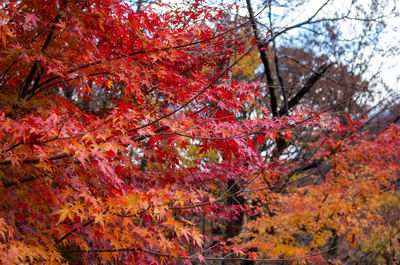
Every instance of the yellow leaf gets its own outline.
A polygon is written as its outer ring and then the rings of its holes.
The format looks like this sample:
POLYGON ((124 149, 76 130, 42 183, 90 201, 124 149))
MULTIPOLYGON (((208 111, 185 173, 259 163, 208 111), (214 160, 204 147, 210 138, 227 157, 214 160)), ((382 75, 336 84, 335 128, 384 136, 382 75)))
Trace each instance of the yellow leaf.
POLYGON ((112 88, 113 86, 113 81, 112 80, 108 80, 107 82, 107 86, 108 88, 112 88))
POLYGON ((103 228, 104 226, 104 218, 102 214, 98 215, 95 217, 95 221, 96 225, 98 222, 103 228))
POLYGON ((70 209, 71 208, 63 208, 65 209, 61 209, 56 212, 56 214, 60 214, 60 215, 59 219, 58 224, 64 221, 67 217, 72 220, 73 218, 73 214, 70 209))

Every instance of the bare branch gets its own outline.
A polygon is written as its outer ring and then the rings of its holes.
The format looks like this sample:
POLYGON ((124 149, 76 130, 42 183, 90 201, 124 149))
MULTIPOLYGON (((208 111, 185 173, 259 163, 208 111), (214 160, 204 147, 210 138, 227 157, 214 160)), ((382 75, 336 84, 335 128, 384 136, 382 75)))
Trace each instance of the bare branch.
MULTIPOLYGON (((288 108, 290 109, 297 105, 299 102, 304 96, 314 85, 329 68, 335 64, 333 63, 329 63, 331 64, 324 64, 318 68, 318 70, 314 72, 306 82, 302 88, 297 93, 288 103, 288 108)), ((285 113, 285 109, 281 109, 279 113, 282 115, 285 113)))

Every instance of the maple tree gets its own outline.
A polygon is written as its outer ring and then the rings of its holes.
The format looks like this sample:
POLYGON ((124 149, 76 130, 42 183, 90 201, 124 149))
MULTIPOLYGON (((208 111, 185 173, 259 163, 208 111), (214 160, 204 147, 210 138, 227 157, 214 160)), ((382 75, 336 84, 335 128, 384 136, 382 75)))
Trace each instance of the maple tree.
POLYGON ((364 228, 364 223, 355 223, 352 219, 365 214, 384 188, 390 186, 397 177, 399 153, 399 127, 391 126, 380 135, 370 138, 357 132, 353 120, 344 126, 326 112, 299 107, 286 117, 274 117, 265 107, 259 106, 255 116, 239 120, 240 113, 261 96, 258 83, 236 82, 230 78, 229 71, 259 44, 257 39, 240 37, 239 31, 250 22, 235 26, 223 23, 224 10, 209 6, 201 0, 188 2, 189 11, 162 4, 161 9, 146 7, 135 10, 122 0, 56 1, 12 0, 1 3, 0 148, 0 260, 2 264, 57 264, 61 263, 174 264, 178 262, 248 261, 254 260, 275 261, 281 258, 321 258, 312 248, 323 248, 335 229, 338 236, 350 230, 354 235, 364 228), (301 163, 285 158, 271 158, 260 153, 258 147, 266 142, 293 141, 292 130, 311 128, 322 135, 313 160, 323 160, 331 164, 327 181, 305 182, 289 191, 289 183, 301 183, 296 166, 301 163), (221 224, 235 220, 245 212, 251 217, 247 231, 234 241, 227 237, 223 241, 204 227, 214 223, 221 224), (312 244, 299 248, 291 238, 299 229, 314 236, 312 244), (246 203, 235 203, 237 194, 245 194, 246 203), (266 225, 275 232, 255 233, 266 225), (344 195, 355 194, 351 202, 344 202, 344 195), (284 185, 286 192, 271 192, 284 185), (102 98, 106 103, 101 104, 96 97, 102 98))

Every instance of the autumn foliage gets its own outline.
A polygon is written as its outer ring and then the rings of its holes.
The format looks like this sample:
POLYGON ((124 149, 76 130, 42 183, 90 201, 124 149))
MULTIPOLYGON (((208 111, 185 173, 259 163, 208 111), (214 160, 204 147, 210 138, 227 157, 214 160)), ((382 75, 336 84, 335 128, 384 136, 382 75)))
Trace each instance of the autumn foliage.
POLYGON ((260 259, 269 260, 300 257, 321 261, 330 241, 338 237, 356 249, 358 241, 368 228, 379 224, 378 200, 383 191, 395 189, 399 175, 400 128, 392 124, 378 136, 365 135, 358 130, 359 122, 348 118, 347 124, 341 124, 327 111, 299 107, 287 117, 273 117, 266 108, 258 107, 256 115, 246 119, 240 118, 240 113, 258 99, 262 88, 258 83, 236 82, 231 80, 229 72, 254 46, 254 41, 240 37, 240 27, 222 25, 223 10, 207 6, 203 1, 192 1, 188 9, 179 9, 168 6, 136 12, 125 1, 109 0, 66 1, 60 0, 2 1, 0 15, 1 54, 0 81, 0 264, 169 264, 198 262, 233 261, 260 259), (293 130, 311 130, 315 132, 316 141, 308 146, 313 152, 311 159, 292 161, 291 157, 279 157, 259 152, 258 147, 265 143, 274 144, 278 139, 293 142, 293 130), (209 227, 221 227, 245 214, 248 220, 237 237, 229 238, 209 227), (324 180, 306 171, 306 167, 317 163, 324 164, 324 180), (229 203, 230 199, 242 193, 246 202, 229 203), (102 106, 93 104, 101 96, 106 103, 102 106), (237 189, 233 193, 227 183, 235 183, 237 189))

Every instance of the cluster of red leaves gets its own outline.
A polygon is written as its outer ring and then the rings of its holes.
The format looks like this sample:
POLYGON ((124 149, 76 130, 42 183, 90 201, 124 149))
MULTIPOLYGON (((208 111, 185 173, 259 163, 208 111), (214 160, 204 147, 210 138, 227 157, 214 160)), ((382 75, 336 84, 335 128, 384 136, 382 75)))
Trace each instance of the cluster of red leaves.
POLYGON ((208 187, 212 184, 218 186, 226 179, 247 178, 263 169, 265 163, 257 153, 252 142, 252 135, 265 135, 273 139, 280 131, 303 119, 300 115, 289 120, 257 119, 238 122, 234 117, 244 104, 254 99, 257 85, 232 83, 227 77, 232 46, 240 49, 240 42, 234 39, 234 30, 222 27, 212 28, 221 17, 221 11, 205 6, 201 0, 192 3, 195 12, 172 10, 164 12, 147 9, 142 12, 134 12, 125 2, 112 0, 90 1, 10 1, 2 3, 1 16, 2 23, 1 72, 0 146, 1 212, 1 262, 7 264, 27 261, 33 263, 57 263, 77 252, 86 252, 86 259, 92 261, 117 259, 129 263, 153 263, 186 255, 189 246, 201 249, 204 240, 192 217, 210 210, 221 218, 230 218, 231 214, 217 209, 222 200, 214 197, 208 187), (89 101, 93 88, 115 96, 111 109, 101 117, 86 113, 76 106, 78 97, 89 101), (183 149, 195 143, 199 144, 204 152, 217 149, 222 159, 221 163, 209 164, 197 160, 197 166, 189 167, 182 163, 183 149), (62 97, 63 90, 74 90, 72 98, 62 97))

